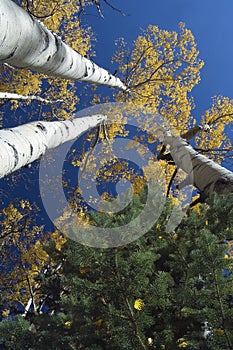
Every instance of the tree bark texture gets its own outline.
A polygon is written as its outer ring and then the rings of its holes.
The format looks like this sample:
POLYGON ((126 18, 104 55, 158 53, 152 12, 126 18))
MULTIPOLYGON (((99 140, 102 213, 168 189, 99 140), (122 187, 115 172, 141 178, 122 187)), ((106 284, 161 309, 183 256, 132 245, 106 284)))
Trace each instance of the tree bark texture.
POLYGON ((126 86, 116 77, 112 75, 107 71, 81 55, 63 42, 60 37, 50 31, 39 21, 33 18, 22 8, 10 0, 0 0, 0 61, 4 62, 19 68, 29 69, 49 75, 55 76, 66 79, 85 81, 106 85, 125 90, 126 86))

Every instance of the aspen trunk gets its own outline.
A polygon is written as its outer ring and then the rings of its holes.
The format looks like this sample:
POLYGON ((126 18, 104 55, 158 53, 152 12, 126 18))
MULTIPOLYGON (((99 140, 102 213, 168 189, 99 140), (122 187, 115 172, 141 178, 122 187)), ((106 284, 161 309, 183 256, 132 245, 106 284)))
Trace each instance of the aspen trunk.
POLYGON ((94 63, 81 55, 63 42, 58 36, 50 31, 39 21, 33 18, 23 9, 10 0, 0 0, 0 61, 4 62, 19 68, 29 69, 49 75, 55 76, 66 79, 86 81, 110 86, 125 90, 126 86, 116 77, 112 75, 106 70, 98 66, 94 63))
POLYGON ((204 197, 210 197, 213 192, 220 194, 229 194, 233 192, 233 173, 206 157, 196 152, 188 142, 180 137, 173 136, 171 133, 163 131, 164 137, 164 141, 163 141, 165 145, 170 145, 170 152, 177 166, 186 172, 191 177, 193 177, 193 184, 200 192, 204 197), (191 161, 191 168, 190 165, 190 159, 191 161))
POLYGON ((56 147, 65 142, 70 141, 76 138, 84 132, 91 128, 96 126, 106 119, 106 117, 101 115, 94 115, 89 117, 77 118, 72 120, 49 122, 37 121, 18 126, 14 128, 0 130, 0 178, 1 178, 14 171, 40 158, 45 153, 47 149, 51 149, 56 147))

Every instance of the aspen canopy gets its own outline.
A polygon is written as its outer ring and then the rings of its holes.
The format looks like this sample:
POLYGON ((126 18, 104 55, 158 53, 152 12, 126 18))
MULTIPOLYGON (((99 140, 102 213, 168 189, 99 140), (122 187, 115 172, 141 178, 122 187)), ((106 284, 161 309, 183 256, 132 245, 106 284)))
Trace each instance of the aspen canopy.
MULTIPOLYGON (((172 350, 182 348, 190 350, 233 349, 232 329, 232 200, 233 184, 232 161, 233 148, 230 130, 232 126, 233 100, 223 96, 213 96, 211 107, 201 115, 195 118, 193 90, 201 81, 201 70, 204 64, 193 34, 184 23, 179 23, 177 31, 161 29, 156 25, 150 25, 129 44, 122 38, 118 40, 110 67, 118 67, 114 74, 101 66, 101 56, 95 57, 94 46, 95 34, 88 24, 88 12, 90 8, 104 21, 103 9, 106 5, 115 15, 127 17, 123 10, 106 0, 0 0, 0 123, 0 180, 1 184, 0 231, 1 258, 0 283, 0 349, 75 349, 79 350, 160 349, 172 350), (122 235, 127 235, 126 227, 145 206, 150 179, 159 184, 164 194, 164 207, 158 220, 137 240, 108 249, 82 245, 76 237, 89 234, 88 227, 100 227, 104 230, 120 227, 122 235), (57 216, 56 221, 51 222, 42 202, 43 193, 39 184, 43 181, 52 192, 58 189, 57 183, 50 178, 49 168, 53 168, 54 158, 48 153, 69 141, 74 142, 68 152, 61 170, 62 185, 68 205, 58 216, 57 203, 51 198, 49 205, 57 216), (182 191, 186 186, 191 188, 191 200, 185 208, 182 221, 170 233, 166 225, 176 206, 185 202, 186 198, 182 191), (127 195, 118 198, 116 189, 119 181, 132 183, 132 202, 127 202, 127 195), (70 209, 77 220, 76 235, 67 235, 60 228, 70 220, 70 209), (40 176, 41 157, 48 154, 48 158, 43 180, 40 176), (88 188, 97 187, 98 201, 88 188), (80 187, 80 178, 86 180, 84 189, 80 187), (118 211, 108 210, 113 202, 118 211), (130 117, 134 117, 135 125, 130 125, 130 117), (125 154, 133 154, 132 163, 125 154), (156 122, 158 116, 163 122, 158 126, 156 122), (121 198, 126 200, 126 205, 122 208, 121 198), (135 158, 138 164, 131 165, 135 158)), ((141 227, 136 226, 134 231, 140 234, 141 227)), ((92 240, 96 243, 98 238, 93 234, 92 240)))

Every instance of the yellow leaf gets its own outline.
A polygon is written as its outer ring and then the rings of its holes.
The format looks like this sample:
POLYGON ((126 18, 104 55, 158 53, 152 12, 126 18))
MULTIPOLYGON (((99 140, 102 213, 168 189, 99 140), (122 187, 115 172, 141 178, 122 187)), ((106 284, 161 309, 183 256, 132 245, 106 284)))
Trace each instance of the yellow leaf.
POLYGON ((141 311, 144 307, 145 305, 142 299, 136 299, 134 303, 134 308, 137 310, 141 311))

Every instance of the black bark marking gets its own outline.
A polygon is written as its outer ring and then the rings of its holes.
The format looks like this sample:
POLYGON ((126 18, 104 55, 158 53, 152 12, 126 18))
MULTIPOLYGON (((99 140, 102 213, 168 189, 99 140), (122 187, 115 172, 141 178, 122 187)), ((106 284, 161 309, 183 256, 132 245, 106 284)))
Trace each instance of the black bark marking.
MULTIPOLYGON (((198 171, 198 169, 203 167, 203 164, 196 163, 198 164, 194 165, 193 166, 193 172, 198 171)), ((192 159, 191 160, 192 162, 192 159)), ((193 165, 193 162, 192 163, 193 165)))
POLYGON ((3 42, 4 43, 6 39, 7 35, 6 33, 5 36, 3 38, 1 43, 0 44, 1 46, 3 42))
MULTIPOLYGON (((66 123, 62 122, 62 123, 65 127, 66 130, 69 130, 69 128, 66 123)), ((72 120, 69 121, 73 123, 72 120)), ((74 125, 75 124, 73 124, 73 125, 74 125)))
POLYGON ((30 163, 28 164, 27 164, 23 167, 27 168, 31 168, 32 164, 30 163))
POLYGON ((85 72, 83 77, 88 77, 88 74, 87 67, 85 67, 85 72))
POLYGON ((60 130, 62 137, 64 136, 63 129, 61 126, 60 130))
POLYGON ((17 166, 19 160, 18 151, 16 147, 7 141, 5 140, 3 140, 9 147, 13 149, 14 155, 14 167, 16 167, 16 164, 17 166))
POLYGON ((31 143, 30 144, 30 156, 34 155, 33 154, 33 147, 31 143))
POLYGON ((39 122, 36 126, 43 131, 46 131, 46 129, 44 125, 40 123, 39 122))
POLYGON ((17 48, 18 47, 14 48, 14 50, 5 58, 8 59, 14 56, 15 52, 17 48))
POLYGON ((48 33, 42 28, 43 35, 45 43, 45 46, 43 50, 41 51, 44 52, 49 46, 49 42, 50 42, 48 33))
POLYGON ((47 63, 51 58, 51 55, 49 55, 47 59, 47 63))
POLYGON ((72 61, 70 65, 70 70, 72 68, 73 64, 73 58, 72 61))
POLYGON ((56 51, 58 51, 60 47, 60 41, 56 35, 55 34, 55 39, 56 51))
POLYGON ((19 157, 17 149, 14 145, 11 145, 12 148, 14 152, 15 161, 14 162, 14 167, 16 167, 18 163, 19 159, 19 157))

